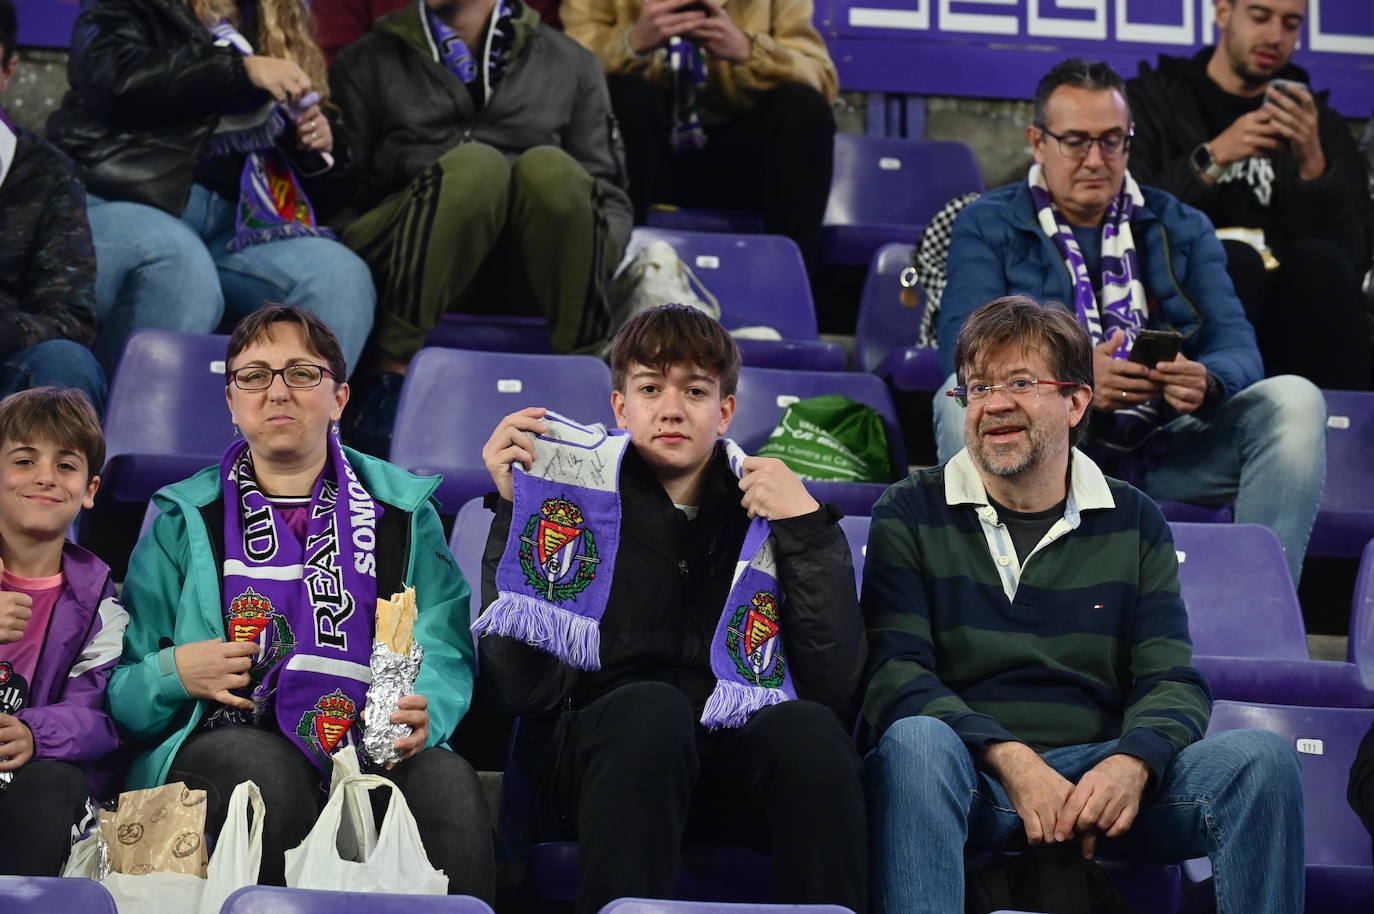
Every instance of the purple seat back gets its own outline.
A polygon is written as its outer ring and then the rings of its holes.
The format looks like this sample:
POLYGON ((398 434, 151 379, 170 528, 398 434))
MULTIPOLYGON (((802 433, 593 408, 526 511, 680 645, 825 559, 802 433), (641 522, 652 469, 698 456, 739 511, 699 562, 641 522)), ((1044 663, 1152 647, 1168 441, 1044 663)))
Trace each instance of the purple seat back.
POLYGON ((842 906, 827 904, 751 904, 634 898, 620 898, 604 906, 598 914, 852 914, 851 910, 842 906))
POLYGON ((225 355, 228 337, 142 329, 130 335, 111 385, 104 424, 107 441, 107 459, 102 473, 103 491, 119 501, 145 501, 161 486, 180 480, 217 461, 233 438, 233 426, 225 400, 225 355))
POLYGON ((1326 482, 1308 550, 1308 554, 1323 556, 1358 556, 1374 534, 1374 449, 1374 392, 1323 391, 1328 410, 1326 444, 1326 482))
POLYGON ((1374 710, 1270 705, 1222 701, 1215 704, 1208 733, 1249 727, 1279 733, 1297 749, 1302 768, 1307 875, 1307 911, 1374 911, 1374 867, 1370 836, 1345 799, 1349 773, 1360 741, 1374 723, 1374 710))
POLYGON ((817 320, 809 282, 800 251, 791 239, 778 235, 732 234, 666 230, 640 227, 634 230, 630 248, 635 249, 656 240, 666 241, 719 302, 722 324, 728 329, 760 325, 774 327, 785 339, 814 340, 818 338, 817 320))
POLYGON ((900 274, 909 265, 912 248, 911 243, 889 243, 883 245, 873 256, 864 284, 856 325, 855 348, 858 367, 862 370, 884 375, 890 372, 878 370, 892 352, 913 345, 919 332, 924 300, 913 307, 906 306, 901 300, 900 274))
POLYGON ((418 474, 441 474, 445 477, 436 495, 444 513, 456 513, 467 500, 495 489, 481 458, 481 448, 502 418, 526 406, 544 406, 580 421, 614 423, 610 405, 610 375, 605 363, 589 356, 514 354, 435 348, 422 349, 413 360, 401 394, 390 457, 391 462, 418 474))
POLYGON ((491 907, 479 899, 471 896, 433 896, 309 890, 257 885, 240 888, 226 899, 220 914, 493 914, 491 907))
POLYGON ((1366 689, 1374 691, 1374 539, 1364 549, 1353 594, 1351 618, 1349 628, 1347 658, 1359 671, 1361 680, 1366 689))
POLYGON ((52 914, 57 911, 66 914, 117 914, 117 909, 113 898, 103 886, 93 880, 71 877, 65 878, 0 875, 0 910, 8 914, 52 914))
POLYGON ((1177 522, 1170 524, 1179 558, 1179 577, 1195 653, 1241 657, 1307 660, 1309 656, 1301 610, 1277 536, 1264 526, 1249 524, 1202 524, 1177 522))
POLYGON ((475 620, 481 611, 481 584, 482 562, 491 522, 494 517, 493 512, 484 507, 482 497, 475 497, 464 503, 458 512, 449 542, 450 549, 471 589, 470 606, 470 620, 475 620))
POLYGON ((541 317, 489 315, 446 313, 426 339, 425 346, 500 352, 553 353, 545 319, 541 317))
POLYGON ((871 518, 863 515, 847 515, 840 520, 840 525, 846 537, 850 550, 856 588, 861 594, 862 590, 862 577, 865 559, 868 536, 871 518))
POLYGON ((832 185, 823 221, 822 246, 826 262, 864 265, 881 245, 888 242, 914 243, 927 221, 952 198, 971 191, 982 191, 983 183, 973 151, 965 144, 953 141, 916 140, 841 133, 836 135, 832 185))
MULTIPOLYGON (((874 408, 883 418, 886 429, 891 470, 896 479, 906 474, 906 453, 891 395, 883 381, 868 373, 791 371, 745 367, 740 372, 736 412, 728 433, 747 453, 753 453, 766 442, 791 401, 829 394, 841 394, 874 408)), ((857 483, 826 481, 807 481, 806 487, 818 500, 836 502, 847 514, 868 515, 873 504, 890 483, 890 479, 879 483, 857 483)))

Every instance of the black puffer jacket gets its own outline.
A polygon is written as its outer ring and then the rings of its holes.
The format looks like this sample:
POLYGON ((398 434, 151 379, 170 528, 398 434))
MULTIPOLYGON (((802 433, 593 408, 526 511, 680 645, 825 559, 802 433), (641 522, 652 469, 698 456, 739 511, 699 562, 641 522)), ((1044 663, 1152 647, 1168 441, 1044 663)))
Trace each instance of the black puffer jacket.
MULTIPOLYGON (((182 0, 93 0, 85 4, 74 26, 68 66, 69 90, 46 126, 49 139, 70 155, 81 169, 88 192, 101 197, 147 204, 179 216, 184 210, 204 148, 223 112, 242 111, 267 102, 271 97, 251 84, 240 51, 218 43, 182 0)), ((335 133, 334 168, 323 175, 301 181, 319 213, 326 214, 349 196, 351 158, 335 133)), ((289 127, 278 146, 292 160, 294 135, 289 127)))
MULTIPOLYGON (((630 446, 621 467, 622 525, 612 587, 601 623, 601 670, 581 672, 514 639, 489 635, 479 641, 481 688, 500 710, 521 715, 548 711, 562 702, 576 709, 625 684, 656 680, 677 686, 700 712, 715 683, 709 664, 710 643, 729 591, 748 521, 736 480, 719 450, 709 471, 698 516, 692 523, 673 504, 645 461, 630 446)), ((824 507, 811 514, 774 522, 780 583, 787 598, 782 607, 783 639, 798 696, 828 705, 847 723, 852 719, 867 649, 864 626, 858 605, 849 549, 835 509, 824 507)), ((505 547, 513 504, 496 498, 496 510, 485 553, 482 588, 484 606, 495 597, 495 571, 505 547)))

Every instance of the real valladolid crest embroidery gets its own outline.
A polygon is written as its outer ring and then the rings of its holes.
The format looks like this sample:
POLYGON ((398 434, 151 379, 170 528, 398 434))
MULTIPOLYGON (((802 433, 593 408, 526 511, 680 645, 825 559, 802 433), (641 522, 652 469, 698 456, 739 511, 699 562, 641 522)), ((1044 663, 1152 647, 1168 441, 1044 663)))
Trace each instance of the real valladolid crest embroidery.
POLYGON ((520 562, 528 583, 541 598, 554 603, 561 603, 577 596, 594 580, 600 560, 592 530, 581 526, 584 522, 583 514, 576 505, 566 499, 557 498, 544 501, 538 514, 531 515, 521 536, 520 562))
POLYGON ((268 598, 249 587, 231 602, 227 620, 231 642, 256 642, 262 647, 250 671, 250 684, 256 687, 266 672, 294 650, 296 643, 294 635, 285 617, 276 611, 268 598))
POLYGON ((357 704, 338 688, 317 700, 315 707, 304 713, 295 733, 326 763, 344 735, 356 720, 358 716, 357 704))
POLYGON ((778 596, 770 592, 762 591, 755 594, 750 605, 741 605, 737 607, 729 623, 725 643, 735 667, 745 679, 765 688, 778 688, 786 678, 786 663, 778 637, 781 631, 778 596))

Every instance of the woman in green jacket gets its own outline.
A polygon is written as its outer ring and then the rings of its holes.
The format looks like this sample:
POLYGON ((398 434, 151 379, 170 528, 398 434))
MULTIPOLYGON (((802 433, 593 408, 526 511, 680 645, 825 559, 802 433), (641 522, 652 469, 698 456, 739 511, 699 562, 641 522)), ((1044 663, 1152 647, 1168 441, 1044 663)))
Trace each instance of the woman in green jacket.
POLYGON ((208 791, 207 830, 219 831, 233 787, 247 778, 258 783, 266 804, 261 882, 284 883, 284 851, 303 841, 325 799, 330 755, 342 746, 361 746, 377 599, 414 586, 418 609, 413 636, 425 651, 413 695, 403 696, 390 722, 403 725, 386 772, 410 803, 431 863, 448 875, 450 892, 493 899, 494 867, 489 817, 474 769, 446 744, 471 699, 473 651, 466 625, 469 587, 450 555, 431 495, 438 484, 340 446, 336 424, 349 393, 339 342, 316 316, 296 308, 271 304, 240 322, 230 340, 226 360, 226 398, 241 437, 215 465, 155 495, 161 513, 133 553, 123 595, 131 618, 123 657, 107 692, 112 717, 138 751, 129 785, 138 789, 177 780, 208 791))

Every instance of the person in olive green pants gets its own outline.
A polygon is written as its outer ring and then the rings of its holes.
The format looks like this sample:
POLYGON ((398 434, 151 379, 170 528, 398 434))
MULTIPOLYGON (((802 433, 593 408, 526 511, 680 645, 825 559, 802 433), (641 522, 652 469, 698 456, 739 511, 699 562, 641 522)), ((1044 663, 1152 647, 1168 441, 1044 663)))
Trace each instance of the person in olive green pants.
POLYGON ((342 111, 341 126, 361 160, 357 205, 364 213, 342 231, 341 238, 370 265, 380 296, 368 364, 381 378, 359 398, 361 407, 346 426, 363 450, 386 448, 401 374, 445 311, 540 315, 547 319, 554 352, 602 352, 610 333, 605 291, 630 234, 631 216, 620 137, 610 108, 604 76, 595 58, 569 38, 540 24, 538 14, 519 0, 425 0, 380 19, 370 33, 340 53, 330 73, 333 96, 342 111))

